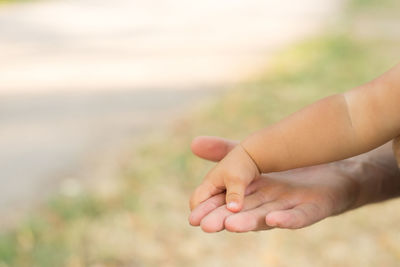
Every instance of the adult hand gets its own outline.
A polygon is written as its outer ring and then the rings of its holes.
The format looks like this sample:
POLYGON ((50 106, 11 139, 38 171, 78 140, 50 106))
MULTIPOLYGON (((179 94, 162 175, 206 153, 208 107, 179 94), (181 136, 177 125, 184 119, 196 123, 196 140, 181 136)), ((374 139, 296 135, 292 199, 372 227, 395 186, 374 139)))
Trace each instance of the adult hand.
MULTIPOLYGON (((200 204, 197 208, 193 210, 188 221, 194 226, 200 226, 205 232, 216 232, 225 229, 236 232, 242 232, 264 230, 276 227, 294 229, 305 227, 333 215, 341 213, 354 207, 358 195, 359 185, 347 177, 336 164, 325 164, 312 167, 303 168, 280 173, 264 174, 256 181, 249 185, 246 191, 246 196, 242 212, 233 213, 226 209, 224 192, 212 197, 200 204)), ((195 154, 202 158, 214 161, 221 160, 228 152, 234 148, 237 142, 215 137, 197 137, 192 144, 192 149, 195 154)))

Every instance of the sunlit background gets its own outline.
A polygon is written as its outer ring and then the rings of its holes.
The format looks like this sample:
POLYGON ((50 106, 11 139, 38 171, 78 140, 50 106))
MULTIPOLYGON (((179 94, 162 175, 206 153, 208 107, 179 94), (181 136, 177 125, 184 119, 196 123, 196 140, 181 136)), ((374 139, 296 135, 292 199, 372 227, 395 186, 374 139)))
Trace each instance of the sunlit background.
POLYGON ((397 229, 400 219, 398 201, 377 205, 331 219, 300 231, 273 231, 238 235, 227 233, 209 235, 187 225, 188 199, 191 191, 211 165, 193 157, 189 150, 190 139, 202 134, 239 138, 294 111, 318 98, 347 89, 372 79, 397 62, 400 37, 399 3, 395 0, 223 0, 219 1, 159 0, 134 0, 98 1, 92 0, 24 1, 0 0, 0 266, 397 266, 400 261, 400 237, 397 229))

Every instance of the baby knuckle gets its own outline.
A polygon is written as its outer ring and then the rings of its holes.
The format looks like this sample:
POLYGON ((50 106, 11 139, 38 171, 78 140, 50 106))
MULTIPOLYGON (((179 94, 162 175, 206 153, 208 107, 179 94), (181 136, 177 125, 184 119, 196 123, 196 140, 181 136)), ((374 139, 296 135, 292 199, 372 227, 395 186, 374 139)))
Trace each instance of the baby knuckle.
POLYGON ((229 193, 228 193, 227 197, 232 200, 235 199, 239 199, 241 196, 242 195, 236 192, 231 192, 229 193))

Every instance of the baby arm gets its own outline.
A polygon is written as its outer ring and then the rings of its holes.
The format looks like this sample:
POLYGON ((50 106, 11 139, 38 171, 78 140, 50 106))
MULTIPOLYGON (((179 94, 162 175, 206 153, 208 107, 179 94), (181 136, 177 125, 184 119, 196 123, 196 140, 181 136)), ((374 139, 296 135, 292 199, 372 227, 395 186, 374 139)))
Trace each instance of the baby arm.
POLYGON ((400 64, 377 79, 343 94, 334 95, 321 100, 288 117, 280 122, 255 133, 243 141, 241 145, 255 162, 261 172, 280 171, 339 160, 360 154, 373 149, 385 143, 400 134, 400 64))
POLYGON ((274 172, 330 162, 354 156, 376 148, 397 136, 400 132, 400 103, 400 64, 391 70, 375 80, 345 93, 331 96, 321 100, 301 110, 278 123, 256 132, 244 140, 208 173, 202 184, 195 191, 191 199, 191 209, 195 208, 200 203, 214 195, 223 192, 226 188, 226 198, 227 208, 234 212, 241 210, 246 187, 262 173, 274 172))

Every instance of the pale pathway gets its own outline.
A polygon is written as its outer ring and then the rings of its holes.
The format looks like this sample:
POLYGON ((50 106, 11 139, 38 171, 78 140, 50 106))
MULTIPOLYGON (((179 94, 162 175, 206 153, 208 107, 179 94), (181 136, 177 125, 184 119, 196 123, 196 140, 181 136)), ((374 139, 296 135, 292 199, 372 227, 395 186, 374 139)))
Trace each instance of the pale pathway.
MULTIPOLYGON (((95 166, 106 164, 116 165, 115 159, 133 137, 140 144, 141 137, 150 130, 158 129, 175 115, 214 90, 242 79, 264 65, 269 56, 284 45, 316 32, 327 22, 332 22, 340 7, 340 1, 302 0, 240 0, 202 1, 174 0, 94 1, 86 0, 64 1, 59 0, 0 6, 0 184, 0 221, 9 216, 9 211, 48 194, 58 187, 63 178, 80 177, 79 173, 84 172, 96 176, 95 166)), ((66 183, 71 191, 77 190, 73 183, 66 183)))

